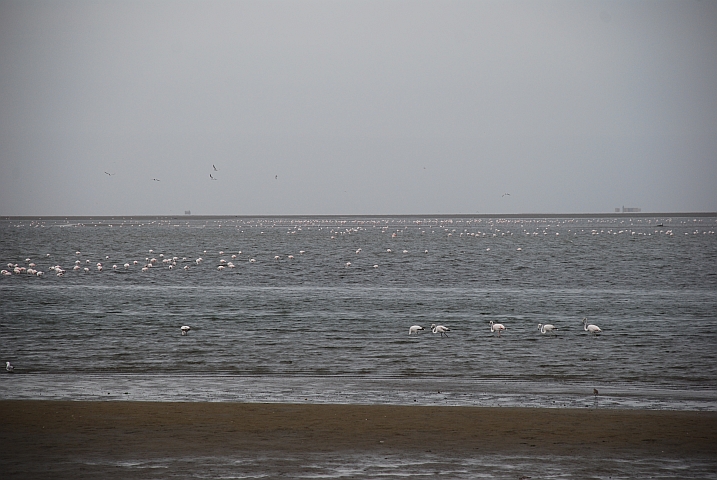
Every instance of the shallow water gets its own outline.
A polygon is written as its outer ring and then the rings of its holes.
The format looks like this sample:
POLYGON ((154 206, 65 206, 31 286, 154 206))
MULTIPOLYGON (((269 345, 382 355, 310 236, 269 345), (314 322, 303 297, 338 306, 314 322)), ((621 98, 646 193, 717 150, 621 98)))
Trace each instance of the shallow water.
POLYGON ((596 457, 587 454, 581 457, 554 455, 502 455, 478 452, 469 457, 438 455, 428 451, 421 454, 393 453, 321 453, 294 455, 268 452, 263 456, 243 456, 239 454, 229 457, 197 457, 189 456, 153 459, 108 459, 100 458, 76 459, 52 465, 50 473, 77 475, 78 471, 90 479, 94 475, 106 478, 219 478, 246 479, 287 477, 308 479, 331 478, 355 478, 360 479, 383 478, 395 479, 437 476, 454 479, 593 479, 597 480, 646 478, 659 479, 687 478, 712 479, 717 478, 715 459, 693 459, 638 458, 618 455, 610 458, 596 457))
POLYGON ((15 374, 0 377, 0 398, 29 398, 372 403, 717 410, 717 218, 582 218, 564 219, 416 218, 180 218, 172 219, 11 219, 0 222, 0 262, 27 266, 26 257, 46 274, 42 279, 24 274, 0 277, 0 353, 15 365, 15 374), (408 337, 409 325, 446 324, 451 330, 446 339, 427 331, 408 337), (604 329, 599 337, 582 329, 582 317, 604 329), (557 325, 556 335, 540 335, 538 322, 557 325), (507 326, 501 337, 490 333, 490 320, 507 326), (48 268, 60 264, 67 272, 60 278, 48 268), (140 268, 153 257, 158 263, 144 273, 140 268), (179 334, 182 324, 193 328, 186 337, 179 334), (236 267, 217 270, 222 259, 236 267), (177 257, 173 269, 161 261, 177 257), (78 259, 81 271, 71 270, 78 259))

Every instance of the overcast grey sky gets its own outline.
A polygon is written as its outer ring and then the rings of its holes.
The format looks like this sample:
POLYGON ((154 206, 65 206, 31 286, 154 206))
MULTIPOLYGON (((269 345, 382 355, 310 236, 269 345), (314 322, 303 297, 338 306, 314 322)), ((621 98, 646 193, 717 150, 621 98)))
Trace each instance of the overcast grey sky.
POLYGON ((124 1, 0 1, 0 215, 86 215, 236 214, 586 213, 610 212, 619 206, 640 207, 646 212, 717 211, 717 2, 711 1, 124 1))

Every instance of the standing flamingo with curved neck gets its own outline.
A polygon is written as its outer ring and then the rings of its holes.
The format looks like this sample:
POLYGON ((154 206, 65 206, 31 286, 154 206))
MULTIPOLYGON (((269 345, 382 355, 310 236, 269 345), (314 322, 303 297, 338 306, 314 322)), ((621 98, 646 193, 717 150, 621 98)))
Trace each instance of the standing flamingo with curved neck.
POLYGON ((445 335, 447 338, 448 336, 446 332, 450 331, 450 329, 449 328, 442 325, 431 324, 431 330, 433 334, 440 333, 441 337, 445 335))
POLYGON ((584 330, 592 334, 597 334, 602 333, 602 330, 597 326, 593 324, 588 324, 588 323, 586 316, 583 320, 584 330))
POLYGON ((498 323, 494 323, 493 319, 490 322, 491 333, 498 332, 498 336, 500 336, 502 331, 503 331, 507 328, 502 324, 498 323))
POLYGON ((552 333, 556 330, 558 330, 558 328, 551 324, 538 324, 538 328, 541 334, 552 333))

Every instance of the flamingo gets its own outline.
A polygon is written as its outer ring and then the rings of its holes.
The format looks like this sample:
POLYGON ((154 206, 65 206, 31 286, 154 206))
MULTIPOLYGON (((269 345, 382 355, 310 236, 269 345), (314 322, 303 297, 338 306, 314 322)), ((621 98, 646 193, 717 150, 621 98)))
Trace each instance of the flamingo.
POLYGON ((417 336, 419 331, 423 331, 425 329, 421 326, 417 325, 414 325, 409 328, 409 336, 412 334, 416 334, 417 336))
POLYGON ((602 333, 602 330, 597 326, 592 324, 588 324, 587 321, 587 317, 583 318, 584 330, 588 332, 593 334, 597 334, 602 333))
POLYGON ((184 326, 180 327, 180 328, 182 336, 186 336, 188 332, 191 328, 190 326, 184 326))
POLYGON ((448 336, 446 332, 451 330, 449 328, 442 325, 437 325, 433 324, 432 323, 431 328, 432 333, 437 334, 435 333, 440 333, 441 338, 444 334, 447 338, 448 336))
POLYGON ((491 319, 490 324, 491 332, 493 333, 497 331, 498 332, 498 336, 500 336, 502 331, 506 329, 506 327, 502 324, 498 323, 494 323, 491 319))
POLYGON ((559 329, 553 325, 549 324, 538 324, 538 328, 541 333, 544 334, 549 333, 553 333, 553 331, 559 329))

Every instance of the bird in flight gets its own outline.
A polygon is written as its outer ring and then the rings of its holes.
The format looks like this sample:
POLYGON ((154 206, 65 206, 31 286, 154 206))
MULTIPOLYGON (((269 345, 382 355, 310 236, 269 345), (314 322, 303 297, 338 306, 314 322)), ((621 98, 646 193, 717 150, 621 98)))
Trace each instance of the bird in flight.
POLYGON ((509 193, 505 193, 501 196, 503 197, 506 196, 510 196, 510 194, 509 193))
POLYGON ((214 175, 210 174, 209 175, 212 181, 213 180, 217 180, 218 179, 212 176, 214 175))
POLYGON ((108 175, 109 176, 113 176, 114 174, 115 173, 110 173, 106 171, 104 173, 108 175))
POLYGON ((278 175, 275 175, 275 179, 279 180, 278 179, 278 175))
POLYGON ((218 170, 214 164, 212 165, 214 170, 214 171, 218 171, 218 170))
POLYGON ((157 182, 161 181, 159 179, 155 178, 154 178, 152 180, 157 182))

